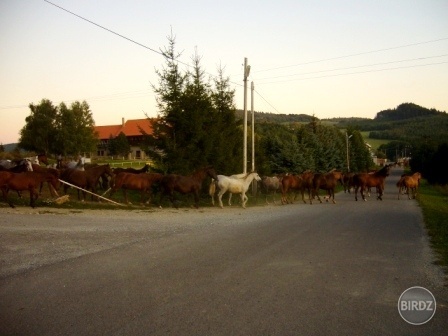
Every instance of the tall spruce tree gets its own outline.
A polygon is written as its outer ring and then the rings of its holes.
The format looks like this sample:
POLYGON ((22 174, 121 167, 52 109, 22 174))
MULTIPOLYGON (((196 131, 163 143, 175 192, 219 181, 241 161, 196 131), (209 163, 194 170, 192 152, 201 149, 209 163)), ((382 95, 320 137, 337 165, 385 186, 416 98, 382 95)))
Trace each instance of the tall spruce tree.
POLYGON ((200 64, 201 59, 196 52, 192 59, 192 70, 184 74, 179 70, 178 63, 179 54, 175 53, 175 39, 172 35, 168 37, 169 45, 163 52, 166 62, 165 67, 160 71, 155 70, 159 78, 158 86, 153 85, 159 112, 158 118, 152 120, 153 134, 146 135, 145 150, 165 171, 186 174, 202 166, 212 164, 219 171, 234 172, 233 162, 236 162, 234 158, 239 152, 237 148, 238 141, 233 138, 239 135, 238 126, 234 114, 233 93, 228 86, 228 79, 224 79, 222 73, 215 82, 215 91, 205 77, 205 73, 200 64))

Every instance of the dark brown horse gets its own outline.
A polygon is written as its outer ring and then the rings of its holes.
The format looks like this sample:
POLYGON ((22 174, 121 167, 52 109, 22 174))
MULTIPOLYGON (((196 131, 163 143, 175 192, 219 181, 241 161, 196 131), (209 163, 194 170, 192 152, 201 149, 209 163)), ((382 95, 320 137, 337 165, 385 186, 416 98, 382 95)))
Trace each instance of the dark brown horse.
MULTIPOLYGON (((328 193, 329 199, 332 199, 333 204, 335 204, 335 190, 338 182, 342 183, 342 178, 343 174, 339 171, 334 170, 330 172, 323 174, 319 173, 314 175, 313 182, 313 198, 315 195, 322 204, 322 201, 319 195, 319 189, 326 190, 328 193)), ((309 201, 312 202, 312 200, 309 201)))
POLYGON ((287 195, 290 189, 296 192, 294 199, 295 200, 298 191, 300 191, 302 196, 302 201, 306 204, 304 196, 305 190, 307 190, 309 199, 311 205, 311 199, 314 173, 308 170, 298 175, 292 174, 294 175, 285 175, 282 180, 282 204, 287 203, 292 203, 287 195))
POLYGON ((141 203, 144 204, 144 195, 148 192, 149 196, 147 203, 150 201, 151 189, 154 183, 160 182, 164 175, 157 173, 145 173, 137 174, 125 172, 122 172, 115 175, 111 182, 111 189, 110 198, 116 190, 122 188, 124 197, 126 203, 129 203, 127 195, 127 190, 141 190, 141 203))
MULTIPOLYGON (((61 174, 61 180, 62 180, 83 189, 89 190, 96 194, 97 183, 101 175, 106 174, 112 177, 113 173, 111 169, 109 163, 104 165, 100 165, 83 170, 75 169, 65 169, 61 174)), ((66 183, 64 186, 64 193, 66 194, 69 187, 66 183)), ((86 192, 82 190, 83 200, 84 202, 86 197, 86 192)), ((77 190, 78 196, 78 200, 80 200, 80 189, 77 190)), ((94 196, 92 194, 92 201, 94 196)))
POLYGON ((304 199, 304 188, 302 176, 294 174, 290 174, 292 175, 285 175, 282 179, 281 186, 282 184, 282 192, 281 203, 284 204, 292 203, 291 199, 287 196, 290 191, 295 191, 296 193, 301 190, 302 195, 302 199, 305 204, 306 202, 304 199))
POLYGON ((16 207, 8 200, 8 194, 9 190, 22 191, 28 190, 30 195, 30 206, 34 208, 35 206, 35 201, 38 196, 37 190, 40 185, 44 182, 48 182, 53 188, 56 195, 58 195, 56 190, 59 188, 59 180, 53 174, 41 172, 32 172, 14 173, 2 171, 0 174, 0 184, 5 202, 9 204, 12 208, 16 207))
POLYGON ((46 165, 47 167, 49 164, 49 163, 47 155, 44 153, 40 153, 42 154, 37 155, 37 160, 38 158, 39 163, 42 163, 46 165))
POLYGON ((344 187, 344 193, 351 193, 351 189, 353 186, 353 177, 355 174, 351 172, 347 172, 343 174, 342 182, 344 187))
POLYGON ((118 174, 122 172, 137 174, 149 172, 150 167, 148 164, 144 164, 146 165, 140 169, 136 169, 131 167, 127 168, 114 168, 113 170, 114 174, 118 174))
POLYGON ((173 206, 175 206, 174 199, 174 191, 178 192, 182 194, 187 194, 194 193, 195 207, 198 208, 199 206, 199 194, 202 187, 202 183, 206 176, 208 176, 216 180, 218 180, 216 173, 213 167, 208 166, 203 168, 196 171, 190 175, 186 176, 174 174, 169 174, 164 176, 161 181, 162 192, 160 202, 161 203, 165 195, 168 195, 173 206))
POLYGON ((355 188, 355 200, 358 201, 357 195, 359 188, 363 200, 366 201, 365 194, 364 196, 364 191, 369 188, 376 187, 378 195, 377 198, 378 200, 382 200, 383 193, 384 189, 384 182, 386 178, 389 174, 391 165, 387 165, 379 170, 373 173, 361 173, 353 175, 353 184, 355 188))
MULTIPOLYGON (((54 168, 49 168, 41 166, 37 164, 32 164, 32 168, 34 172, 48 173, 52 174, 59 179, 60 175, 60 171, 54 168)), ((41 194, 42 193, 43 181, 39 189, 39 194, 41 194)), ((51 190, 50 184, 48 184, 50 192, 53 196, 52 188, 51 190)))

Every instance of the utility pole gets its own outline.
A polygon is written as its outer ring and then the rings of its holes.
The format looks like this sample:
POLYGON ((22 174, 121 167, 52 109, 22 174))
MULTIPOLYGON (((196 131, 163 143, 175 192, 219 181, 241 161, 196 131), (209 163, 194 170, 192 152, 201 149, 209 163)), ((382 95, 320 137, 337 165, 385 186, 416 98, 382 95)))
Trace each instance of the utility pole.
POLYGON ((255 135, 254 126, 254 83, 252 80, 251 85, 251 110, 252 118, 251 123, 252 147, 252 165, 251 170, 252 172, 255 171, 255 144, 254 133, 255 135))
POLYGON ((244 86, 244 112, 243 139, 243 173, 247 173, 247 78, 249 75, 250 71, 250 67, 247 63, 247 58, 244 58, 244 80, 243 78, 244 86))
MULTIPOLYGON (((252 167, 251 172, 255 172, 255 142, 254 117, 254 83, 252 80, 251 85, 251 112, 252 116, 251 121, 251 126, 252 150, 252 167)), ((252 194, 254 197, 257 193, 257 181, 253 179, 252 184, 252 194)))
POLYGON ((349 157, 349 140, 353 135, 353 134, 349 136, 347 131, 346 133, 346 151, 347 159, 346 157, 347 163, 347 172, 350 172, 349 157))

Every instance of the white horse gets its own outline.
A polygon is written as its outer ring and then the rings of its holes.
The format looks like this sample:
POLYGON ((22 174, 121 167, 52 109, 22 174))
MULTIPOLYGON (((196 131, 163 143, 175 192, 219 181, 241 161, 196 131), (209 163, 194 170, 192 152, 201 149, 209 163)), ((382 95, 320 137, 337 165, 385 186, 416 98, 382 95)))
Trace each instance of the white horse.
POLYGON ((14 162, 10 160, 0 160, 0 165, 2 169, 0 169, 1 170, 8 170, 14 172, 19 172, 24 171, 20 168, 24 168, 22 166, 26 167, 25 171, 33 171, 32 164, 32 163, 28 158, 20 160, 14 162))
MULTIPOLYGON (((212 179, 212 183, 210 185, 209 190, 209 194, 211 197, 212 201, 212 205, 215 205, 215 201, 214 198, 216 191, 216 186, 218 182, 217 180, 212 179)), ((247 173, 241 173, 239 174, 235 174, 230 176, 226 176, 226 177, 233 178, 242 179, 246 177, 247 173)), ((232 193, 229 193, 229 198, 228 202, 229 206, 231 205, 231 201, 232 193)), ((224 176, 226 175, 222 175, 220 176, 224 176)))
POLYGON ((83 171, 86 169, 84 167, 85 163, 85 159, 84 157, 80 157, 78 161, 73 160, 66 163, 66 167, 70 169, 75 169, 83 171))
POLYGON ((220 207, 223 208, 222 197, 224 193, 228 192, 232 194, 241 194, 242 207, 246 209, 246 203, 248 199, 246 193, 250 185, 253 180, 260 181, 261 179, 257 172, 252 172, 247 174, 244 178, 234 178, 222 175, 218 175, 218 180, 217 184, 219 188, 218 199, 219 199, 220 207))

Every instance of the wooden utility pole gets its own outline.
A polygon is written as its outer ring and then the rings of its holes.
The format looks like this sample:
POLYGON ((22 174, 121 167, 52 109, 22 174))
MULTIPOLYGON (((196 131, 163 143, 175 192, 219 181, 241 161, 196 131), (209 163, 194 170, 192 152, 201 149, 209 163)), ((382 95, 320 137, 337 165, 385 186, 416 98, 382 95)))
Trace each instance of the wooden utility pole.
MULTIPOLYGON (((251 85, 251 117, 252 115, 251 122, 251 126, 252 150, 252 164, 251 171, 254 172, 255 170, 255 137, 254 120, 255 122, 254 113, 254 83, 252 80, 251 85)), ((253 179, 252 188, 252 194, 254 197, 257 193, 257 181, 253 179)))
POLYGON ((243 173, 247 173, 247 78, 249 75, 250 71, 250 67, 247 63, 247 58, 244 58, 244 80, 243 78, 244 84, 244 111, 243 140, 243 173))
POLYGON ((252 148, 252 165, 251 170, 252 172, 255 171, 255 146, 254 133, 255 135, 254 126, 254 83, 252 80, 251 85, 251 117, 252 115, 251 122, 251 128, 252 148))

